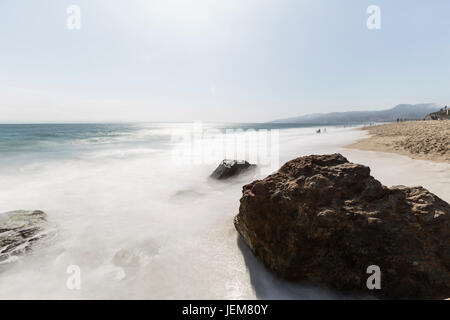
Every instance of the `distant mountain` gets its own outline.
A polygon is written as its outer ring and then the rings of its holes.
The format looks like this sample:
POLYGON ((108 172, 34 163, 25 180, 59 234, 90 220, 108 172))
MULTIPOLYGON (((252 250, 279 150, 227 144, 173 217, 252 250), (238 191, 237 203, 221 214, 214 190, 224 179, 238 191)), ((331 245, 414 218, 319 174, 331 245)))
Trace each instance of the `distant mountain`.
POLYGON ((320 113, 311 114, 302 116, 271 121, 271 123, 297 123, 320 124, 356 123, 379 122, 387 122, 396 121, 398 118, 410 120, 423 120, 427 115, 440 109, 436 104, 432 103, 426 104, 417 104, 413 105, 407 104, 400 104, 391 109, 375 111, 352 111, 346 112, 320 113))

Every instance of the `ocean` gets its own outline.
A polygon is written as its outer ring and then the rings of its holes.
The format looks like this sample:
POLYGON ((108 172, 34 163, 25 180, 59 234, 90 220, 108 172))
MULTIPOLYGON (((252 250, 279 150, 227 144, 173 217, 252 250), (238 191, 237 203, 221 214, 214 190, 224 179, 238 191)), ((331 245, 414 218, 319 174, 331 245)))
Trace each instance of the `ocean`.
POLYGON ((243 185, 272 172, 288 160, 308 154, 339 152, 343 146, 363 136, 363 132, 340 126, 328 126, 271 124, 135 123, 131 124, 16 124, 0 125, 0 212, 40 209, 46 212, 50 223, 55 228, 56 236, 37 244, 29 254, 0 264, 0 298, 71 299, 314 299, 341 298, 341 294, 307 286, 290 284, 276 278, 257 261, 238 237, 233 225, 233 217, 237 214, 243 185), (223 158, 239 155, 257 162, 261 169, 253 176, 244 176, 225 182, 217 182, 207 178, 223 158), (73 289, 69 285, 71 267, 76 266, 81 272, 80 289, 73 289))

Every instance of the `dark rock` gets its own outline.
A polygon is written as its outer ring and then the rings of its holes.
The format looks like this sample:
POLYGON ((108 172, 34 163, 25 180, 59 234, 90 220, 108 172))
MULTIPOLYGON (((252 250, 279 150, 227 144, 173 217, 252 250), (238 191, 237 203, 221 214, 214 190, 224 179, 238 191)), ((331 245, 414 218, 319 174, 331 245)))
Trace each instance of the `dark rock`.
POLYGON ((217 167, 210 177, 220 180, 229 178, 237 176, 244 172, 247 172, 252 169, 256 169, 256 165, 250 163, 246 161, 228 160, 223 160, 221 164, 217 167))
POLYGON ((47 215, 43 212, 38 210, 30 211, 19 210, 0 214, 0 262, 7 260, 10 257, 20 255, 29 251, 34 243, 38 240, 46 236, 44 230, 48 224, 46 219, 47 215))
POLYGON ((450 294, 450 205, 422 187, 409 187, 400 186, 388 188, 372 177, 368 167, 350 162, 340 154, 327 155, 316 155, 298 158, 288 162, 276 173, 244 186, 239 212, 234 221, 235 227, 256 256, 269 268, 285 279, 311 283, 349 292, 367 294, 391 298, 448 298, 450 294), (366 284, 368 278, 367 269, 372 264, 381 268, 381 290, 368 290, 366 284))

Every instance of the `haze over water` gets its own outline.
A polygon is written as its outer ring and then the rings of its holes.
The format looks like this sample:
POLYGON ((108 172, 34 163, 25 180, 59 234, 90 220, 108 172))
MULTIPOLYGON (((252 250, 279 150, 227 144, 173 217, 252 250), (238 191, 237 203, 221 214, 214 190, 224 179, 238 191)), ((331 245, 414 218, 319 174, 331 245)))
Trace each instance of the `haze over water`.
MULTIPOLYGON (((45 211, 57 231, 57 237, 43 242, 30 254, 15 261, 7 261, 0 265, 0 298, 226 298, 327 298, 329 293, 281 283, 269 274, 239 241, 232 221, 238 210, 242 186, 258 177, 244 177, 225 183, 212 182, 208 177, 222 159, 218 158, 209 164, 174 163, 172 150, 176 146, 172 133, 180 128, 189 128, 192 124, 41 124, 37 125, 0 125, 0 212, 22 209, 39 209, 45 211), (79 265, 82 275, 81 290, 69 290, 65 284, 70 275, 65 272, 69 265, 79 265)), ((328 127, 328 134, 317 135, 314 127, 279 125, 215 125, 209 124, 204 127, 219 129, 279 129, 279 144, 280 164, 297 156, 317 152, 331 151, 336 145, 350 142, 355 133, 349 134, 349 128, 328 127)))

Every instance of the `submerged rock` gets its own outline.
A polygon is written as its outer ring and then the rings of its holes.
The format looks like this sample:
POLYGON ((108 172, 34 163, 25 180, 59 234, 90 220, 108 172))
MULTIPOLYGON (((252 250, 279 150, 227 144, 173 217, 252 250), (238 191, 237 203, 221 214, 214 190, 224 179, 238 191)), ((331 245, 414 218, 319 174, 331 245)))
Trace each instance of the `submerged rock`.
POLYGON ((215 170, 210 177, 220 180, 229 178, 237 176, 244 172, 247 172, 252 169, 256 169, 256 165, 250 163, 246 161, 229 160, 225 159, 221 163, 215 170))
POLYGON ((349 162, 340 154, 327 155, 316 155, 298 158, 288 162, 276 173, 244 186, 239 212, 234 221, 235 227, 256 256, 280 276, 289 280, 307 282, 341 290, 392 298, 448 298, 450 294, 450 205, 422 187, 409 187, 400 186, 388 188, 371 176, 369 167, 349 162), (366 282, 370 275, 366 269, 372 265, 380 266, 381 274, 381 290, 368 290, 366 282))
POLYGON ((0 262, 7 260, 8 258, 20 255, 29 251, 34 243, 38 240, 46 236, 44 231, 47 225, 46 214, 40 210, 30 211, 19 210, 0 214, 0 262))
POLYGON ((194 190, 190 189, 186 189, 182 190, 179 190, 169 198, 172 203, 180 204, 191 203, 189 202, 195 201, 200 198, 203 194, 194 190))

